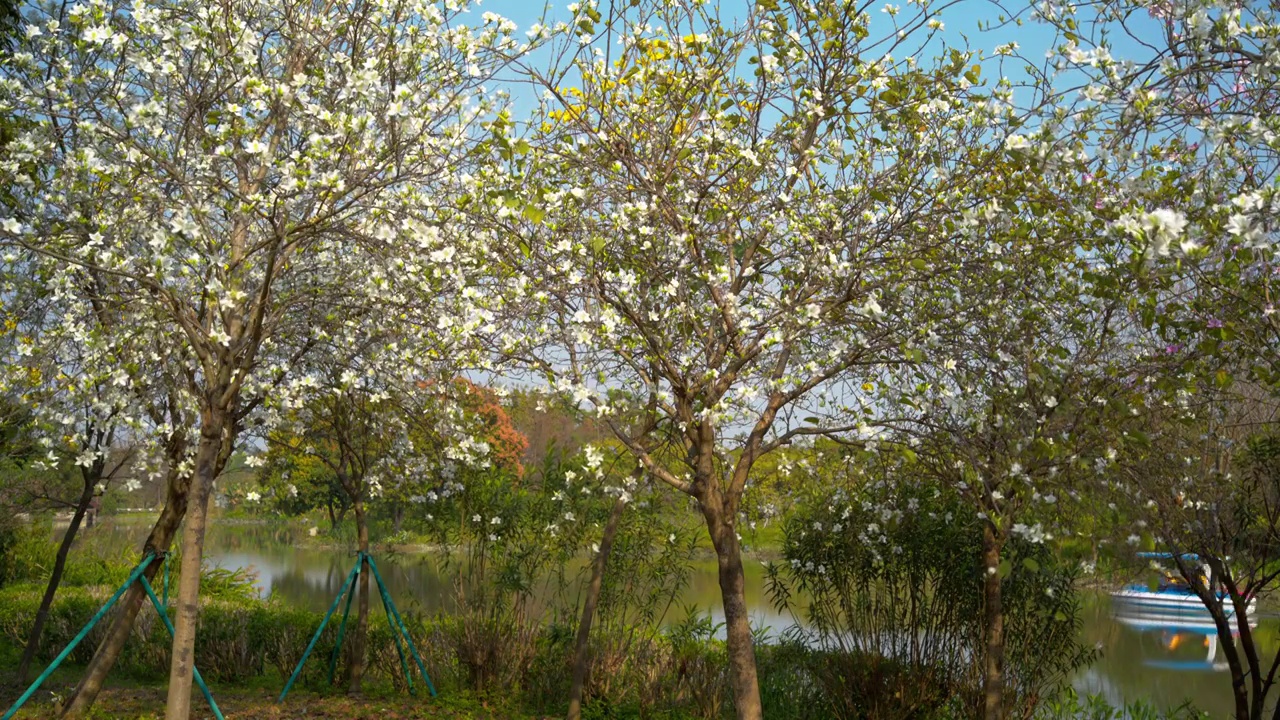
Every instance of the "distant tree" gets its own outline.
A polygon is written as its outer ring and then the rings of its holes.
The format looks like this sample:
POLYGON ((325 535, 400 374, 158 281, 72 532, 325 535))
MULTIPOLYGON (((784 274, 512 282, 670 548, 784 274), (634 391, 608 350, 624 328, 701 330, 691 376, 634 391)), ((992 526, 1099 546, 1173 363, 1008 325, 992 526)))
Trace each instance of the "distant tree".
MULTIPOLYGON (((325 390, 300 411, 296 420, 298 433, 287 432, 281 437, 270 436, 270 442, 291 455, 299 455, 324 465, 345 495, 355 515, 357 532, 357 550, 368 553, 370 546, 367 516, 370 486, 377 483, 377 474, 400 428, 394 427, 386 411, 390 405, 385 396, 360 385, 342 383, 337 377, 330 377, 331 383, 322 384, 325 390)), ((350 693, 360 693, 365 664, 371 570, 364 566, 358 587, 357 617, 350 636, 346 674, 350 693)))
POLYGON ((526 467, 540 467, 547 453, 552 451, 571 456, 583 446, 611 437, 609 430, 595 417, 568 402, 559 394, 516 388, 508 391, 502 400, 513 425, 528 440, 528 446, 521 460, 526 467))
MULTIPOLYGON (((505 470, 509 477, 516 478, 524 439, 512 429, 490 392, 462 379, 443 383, 419 381, 404 385, 384 384, 376 374, 351 372, 346 364, 369 362, 371 355, 363 354, 319 371, 311 384, 290 403, 294 408, 266 432, 267 453, 253 462, 266 470, 258 475, 277 506, 322 498, 332 513, 334 488, 354 513, 359 551, 368 553, 371 546, 369 514, 372 505, 388 506, 393 517, 400 518, 409 503, 421 503, 441 485, 462 480, 477 469, 505 470)), ((349 692, 360 693, 365 666, 371 571, 359 574, 357 613, 345 670, 349 692)), ((257 491, 250 498, 260 501, 257 491)))
POLYGON ((525 475, 522 460, 529 447, 529 441, 521 431, 515 427, 509 414, 494 391, 474 383, 464 378, 454 378, 449 395, 459 405, 462 412, 475 419, 467 425, 473 429, 474 437, 488 444, 490 462, 495 469, 511 473, 518 479, 525 475))
MULTIPOLYGON (((331 529, 336 529, 351 506, 351 501, 332 469, 320 459, 307 454, 280 447, 269 449, 263 460, 264 465, 257 471, 257 481, 263 492, 263 503, 286 515, 298 515, 322 508, 328 516, 331 529)), ((324 454, 333 454, 337 449, 329 448, 324 454)), ((284 440, 291 448, 295 440, 284 440)))

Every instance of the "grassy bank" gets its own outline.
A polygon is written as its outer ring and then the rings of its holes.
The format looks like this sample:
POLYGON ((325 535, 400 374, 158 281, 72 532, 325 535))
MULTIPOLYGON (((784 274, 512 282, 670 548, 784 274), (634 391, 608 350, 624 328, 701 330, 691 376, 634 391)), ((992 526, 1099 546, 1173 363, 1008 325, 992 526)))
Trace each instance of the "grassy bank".
MULTIPOLYGON (((570 677, 571 627, 522 617, 517 613, 491 612, 405 618, 430 675, 451 711, 479 713, 463 717, 538 717, 562 715, 570 677)), ((319 704, 304 715, 291 715, 294 700, 278 711, 269 702, 283 685, 321 619, 320 614, 255 599, 209 598, 202 605, 195 661, 221 703, 224 696, 247 717, 325 717, 320 712, 349 712, 327 681, 327 661, 337 639, 333 624, 325 630, 296 687, 319 704)), ((587 718, 724 718, 731 710, 724 649, 708 619, 661 631, 603 626, 593 645, 593 672, 587 691, 587 718)), ((964 717, 975 696, 968 688, 945 687, 880 658, 820 652, 790 644, 760 647, 761 692, 770 718, 848 717, 848 708, 887 710, 896 705, 916 708, 913 717, 943 719, 964 717)), ((144 610, 113 676, 114 699, 104 704, 101 717, 142 717, 164 705, 158 691, 167 675, 170 640, 153 610, 144 610)), ((399 659, 384 617, 371 616, 367 681, 370 698, 386 698, 390 712, 428 712, 414 708, 428 700, 408 701, 399 659)), ((42 660, 47 661, 72 638, 110 592, 107 586, 63 588, 46 629, 42 660)), ((39 602, 38 587, 24 584, 0 589, 0 639, 12 649, 20 646, 39 602)), ((32 717, 53 714, 56 700, 75 684, 77 665, 87 662, 101 633, 96 628, 40 696, 32 717)), ((4 694, 11 700, 18 690, 10 686, 4 694)), ((380 718, 394 716, 373 709, 380 718)))
MULTIPOLYGON (((412 720, 420 718, 451 720, 530 720, 541 716, 529 712, 501 696, 483 696, 456 692, 434 698, 400 693, 389 687, 373 684, 361 698, 350 697, 335 690, 317 691, 303 688, 291 692, 283 705, 276 702, 282 683, 281 678, 269 674, 244 682, 214 686, 215 698, 226 720, 332 718, 382 720, 412 720)), ((165 700, 165 682, 141 679, 125 671, 114 675, 108 687, 100 695, 90 715, 93 720, 150 720, 162 718, 165 700)), ((18 713, 15 720, 53 720, 58 717, 61 700, 70 694, 83 669, 81 665, 71 664, 59 668, 29 703, 18 713)), ((7 707, 21 691, 12 677, 21 651, 8 641, 0 641, 0 711, 7 707)), ((193 703, 192 718, 198 720, 215 717, 202 698, 193 703)))
MULTIPOLYGON (((404 617, 442 699, 408 696, 392 634, 376 598, 372 604, 365 697, 350 700, 328 682, 327 664, 336 641, 337 621, 323 632, 289 702, 278 708, 273 702, 321 620, 321 613, 274 599, 259 599, 249 575, 215 568, 205 569, 195 661, 231 718, 338 717, 553 717, 563 715, 568 689, 577 607, 571 592, 546 606, 529 601, 533 594, 513 576, 498 572, 473 576, 475 562, 451 565, 460 599, 448 611, 420 608, 404 617)), ((732 716, 724 647, 710 618, 695 614, 673 627, 637 612, 630 596, 617 595, 605 606, 593 635, 591 679, 586 690, 585 718, 717 719, 732 716)), ((818 650, 797 642, 757 644, 762 700, 770 720, 801 718, 957 720, 974 716, 980 697, 972 674, 927 657, 908 665, 870 653, 818 650)), ((170 639, 153 609, 147 607, 141 615, 99 708, 97 717, 152 717, 164 707, 163 688, 168 672, 170 639)), ((129 572, 134 551, 133 544, 105 553, 74 552, 44 636, 42 659, 48 661, 71 639, 129 572)), ((53 550, 44 529, 35 528, 1 558, 7 584, 0 588, 0 649, 20 647, 31 627, 53 550)), ((102 635, 96 628, 36 698, 27 717, 55 717, 59 698, 67 695, 102 635)), ((1055 691, 1043 693, 1042 718, 1113 717, 1070 705, 1054 708, 1055 691)), ((0 711, 22 690, 6 679, 6 669, 16 665, 16 648, 8 659, 0 652, 0 711)), ((1010 650, 1018 658, 1035 644, 1029 641, 1010 650)), ((647 539, 636 552, 648 559, 647 539)), ((261 524, 247 517, 234 523, 261 524)))
MULTIPOLYGON (((234 688, 218 692, 217 700, 226 720, 306 720, 330 718, 348 720, 414 720, 426 718, 448 720, 531 720, 539 717, 508 706, 497 700, 452 697, 428 700, 394 695, 353 698, 342 696, 322 696, 306 692, 291 695, 283 705, 276 703, 276 694, 268 689, 260 690, 234 688)), ((108 689, 100 695, 91 718, 106 720, 157 720, 163 717, 165 694, 163 686, 127 689, 108 689)), ((54 720, 57 716, 56 708, 50 705, 22 711, 14 720, 54 720)), ((191 716, 193 720, 203 720, 214 717, 202 700, 194 703, 191 716)))

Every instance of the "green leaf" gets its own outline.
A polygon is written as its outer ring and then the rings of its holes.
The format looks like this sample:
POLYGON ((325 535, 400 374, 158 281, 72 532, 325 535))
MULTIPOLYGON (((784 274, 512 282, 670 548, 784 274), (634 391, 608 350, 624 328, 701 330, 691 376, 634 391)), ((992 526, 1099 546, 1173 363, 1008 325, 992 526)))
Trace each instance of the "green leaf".
POLYGON ((1001 561, 998 567, 998 575, 1002 580, 1008 578, 1012 571, 1012 564, 1007 558, 1001 561))
POLYGON ((1028 570, 1032 572, 1039 572, 1040 568, 1040 564, 1033 558, 1028 557, 1023 559, 1022 564, 1028 570))
POLYGON ((527 219, 535 223, 541 223, 546 215, 545 210, 535 205, 526 205, 521 214, 527 219))

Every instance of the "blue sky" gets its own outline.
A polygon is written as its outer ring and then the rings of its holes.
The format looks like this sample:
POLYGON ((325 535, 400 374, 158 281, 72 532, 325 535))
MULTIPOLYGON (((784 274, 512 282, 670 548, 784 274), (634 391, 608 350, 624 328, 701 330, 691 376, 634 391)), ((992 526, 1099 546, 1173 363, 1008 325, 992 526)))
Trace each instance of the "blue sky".
MULTIPOLYGON (((927 46, 926 52, 933 54, 945 44, 950 47, 966 47, 987 56, 982 75, 988 85, 1001 74, 1017 83, 1028 78, 1023 67, 1028 63, 1044 66, 1046 51, 1063 42, 1047 24, 1030 20, 1031 0, 1006 3, 1003 9, 991 0, 957 0, 949 5, 943 0, 933 0, 931 7, 946 26, 927 46), (991 58, 996 47, 1015 41, 1023 58, 991 58), (1025 19, 1020 25, 1000 22, 1002 14, 1018 13, 1025 19)), ((567 10, 570 0, 559 0, 548 5, 541 0, 481 0, 474 14, 491 11, 515 21, 521 34, 545 15, 549 23, 568 19, 573 15, 567 10)), ((891 33, 890 16, 881 10, 889 3, 877 1, 866 6, 872 17, 872 38, 881 37, 891 33)), ((740 18, 746 15, 756 0, 709 0, 712 6, 719 5, 722 18, 740 18)), ((1120 34, 1112 51, 1115 57, 1149 58, 1149 51, 1127 36, 1120 34)), ((1130 19, 1138 31, 1158 33, 1163 29, 1158 21, 1147 18, 1139 13, 1130 19)), ((900 18, 910 17, 920 9, 902 0, 894 0, 891 4, 902 8, 900 18)), ((530 98, 521 98, 520 88, 513 88, 518 112, 530 108, 530 98)), ((610 4, 629 0, 600 0, 599 10, 607 17, 610 4)), ((1060 82, 1078 84, 1079 77, 1066 76, 1060 82)), ((1015 92, 1015 103, 1030 100, 1015 92)), ((884 51, 870 53, 877 59, 884 51)))
MULTIPOLYGON (((1054 40, 1053 31, 1043 23, 1027 22, 1020 27, 982 29, 998 22, 1002 11, 990 0, 960 0, 942 12, 941 17, 946 26, 940 36, 949 44, 958 45, 967 37, 975 49, 980 48, 990 53, 996 46, 1011 41, 1016 41, 1026 50, 1029 57, 1039 59, 1054 40)), ((566 20, 572 15, 566 9, 571 0, 565 0, 546 5, 538 0, 481 0, 479 11, 491 11, 515 21, 522 32, 542 17, 544 10, 551 20, 566 20)), ((728 17, 744 17, 754 1, 746 0, 711 0, 711 5, 719 5, 722 13, 728 17)), ((887 4, 900 6, 904 16, 918 9, 902 0, 896 0, 892 3, 880 3, 869 6, 875 23, 881 23, 889 17, 880 11, 887 4)), ((1011 11, 1024 10, 1027 6, 1015 3, 1007 6, 1011 11)), ((600 9, 602 13, 611 4, 611 0, 601 0, 600 9)), ((943 3, 935 2, 934 7, 941 7, 943 3)))

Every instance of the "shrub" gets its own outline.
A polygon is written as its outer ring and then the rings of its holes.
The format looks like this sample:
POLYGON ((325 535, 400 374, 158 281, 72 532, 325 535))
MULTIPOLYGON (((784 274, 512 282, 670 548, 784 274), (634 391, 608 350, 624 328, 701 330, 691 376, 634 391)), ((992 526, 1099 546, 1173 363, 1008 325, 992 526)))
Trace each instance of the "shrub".
MULTIPOLYGON (((822 650, 810 657, 809 678, 820 686, 832 718, 897 718, 944 711, 958 703, 975 714, 980 702, 982 660, 985 652, 982 589, 986 571, 981 560, 981 528, 974 514, 933 487, 902 483, 873 489, 860 499, 841 495, 801 506, 785 526, 784 563, 769 568, 770 591, 776 603, 807 621, 808 630, 794 632, 794 640, 822 650)), ((1010 569, 1003 590, 1006 636, 1006 681, 1011 716, 1028 716, 1038 702, 1062 689, 1076 669, 1090 662, 1093 653, 1078 642, 1079 608, 1073 589, 1075 566, 1057 562, 1047 546, 1014 539, 1004 550, 1010 569)))
POLYGON ((1188 703, 1163 712, 1148 703, 1137 702, 1121 707, 1114 706, 1101 696, 1093 695, 1082 698, 1069 688, 1058 696, 1044 703, 1036 717, 1042 720, 1208 720, 1209 714, 1198 711, 1188 703))
MULTIPOLYGON (((54 565, 58 546, 53 540, 54 535, 51 520, 46 518, 17 528, 0 558, 0 564, 3 568, 3 584, 46 583, 54 565)), ((99 553, 71 552, 67 558, 60 587, 90 586, 118 584, 124 581, 139 558, 128 558, 125 553, 99 553)))
MULTIPOLYGON (((562 629, 535 622, 524 623, 513 636, 511 627, 448 614, 426 618, 409 613, 403 618, 434 684, 443 692, 459 689, 515 696, 530 704, 546 703, 548 688, 568 687, 570 644, 564 642, 562 629), (478 629, 493 635, 479 640, 467 636, 478 629)), ((213 599, 202 600, 196 646, 196 664, 209 683, 241 683, 261 676, 282 682, 293 670, 321 620, 321 613, 289 607, 271 599, 213 599)), ((723 651, 716 645, 687 634, 672 637, 665 634, 622 667, 604 695, 597 692, 590 703, 596 713, 611 707, 603 716, 614 717, 642 707, 661 708, 681 716, 717 718, 727 699, 723 681, 723 651)), ((49 662, 77 633, 113 592, 114 587, 66 587, 52 606, 40 659, 49 662)), ((117 667, 120 672, 138 679, 159 680, 168 675, 170 638, 152 607, 142 610, 117 667)), ((405 689, 401 661, 385 617, 376 601, 370 619, 367 676, 372 683, 405 689)), ((24 642, 40 600, 40 587, 25 585, 0 589, 0 640, 17 645, 24 642)), ((303 687, 321 688, 326 682, 329 657, 336 640, 337 618, 323 632, 299 680, 303 687)), ((70 663, 87 663, 107 626, 100 622, 70 656, 70 663)), ((416 686, 420 681, 415 662, 406 655, 416 686)), ((619 638, 600 637, 598 643, 615 643, 619 638)))

